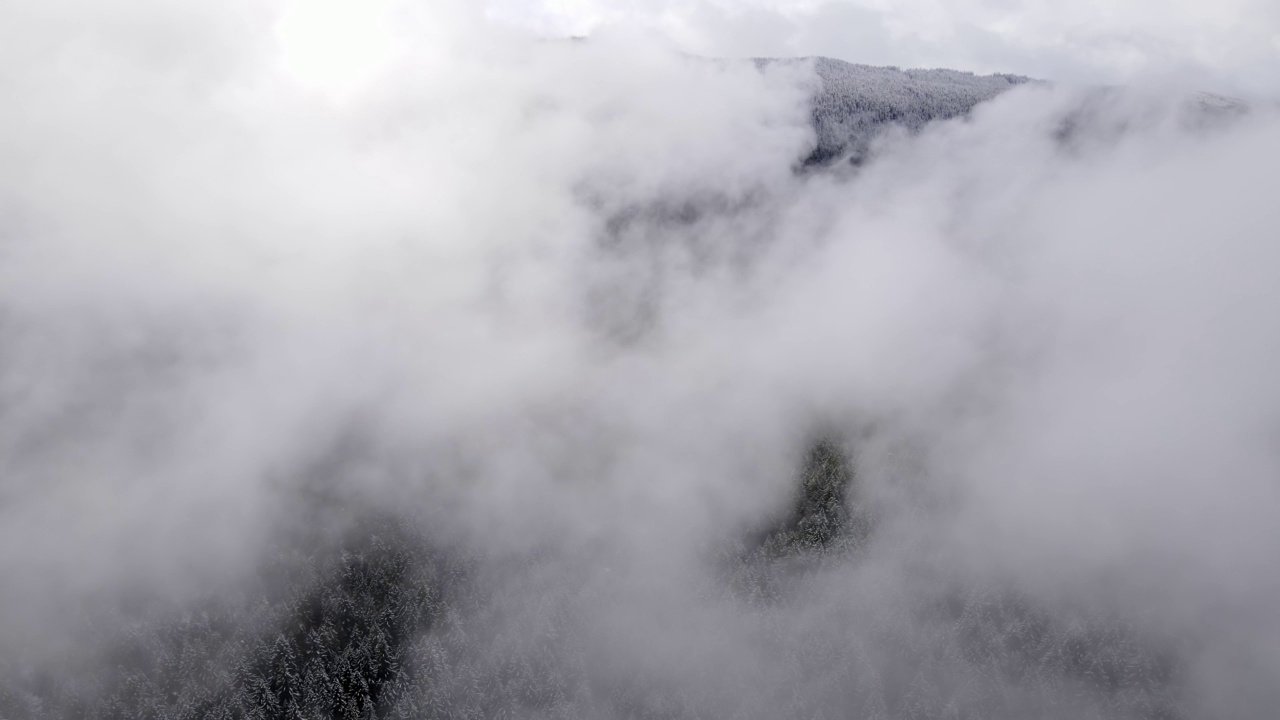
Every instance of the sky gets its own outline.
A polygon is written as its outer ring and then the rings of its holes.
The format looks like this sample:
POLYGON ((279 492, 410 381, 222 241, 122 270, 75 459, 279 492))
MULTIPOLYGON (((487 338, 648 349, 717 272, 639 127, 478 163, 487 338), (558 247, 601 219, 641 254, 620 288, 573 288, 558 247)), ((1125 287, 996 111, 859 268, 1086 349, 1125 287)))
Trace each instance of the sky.
MULTIPOLYGON (((647 33, 691 54, 722 57, 765 56, 827 56, 860 63, 906 67, 945 67, 982 73, 1008 72, 1072 83, 1191 82, 1230 92, 1261 94, 1273 93, 1280 70, 1280 3, 1263 0, 1130 0, 1059 3, 1042 0, 897 0, 652 0, 491 0, 484 8, 489 17, 544 37, 584 36, 621 29, 647 33)), ((397 41, 413 43, 412 35, 394 30, 397 0, 298 0, 287 10, 283 30, 288 61, 299 74, 330 87, 348 85, 386 59, 397 41)))

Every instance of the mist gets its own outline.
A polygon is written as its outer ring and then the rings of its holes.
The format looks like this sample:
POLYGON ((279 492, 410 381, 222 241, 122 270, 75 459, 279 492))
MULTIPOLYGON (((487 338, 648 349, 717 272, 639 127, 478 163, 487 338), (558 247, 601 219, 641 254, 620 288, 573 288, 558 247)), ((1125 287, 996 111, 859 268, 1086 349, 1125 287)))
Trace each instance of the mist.
POLYGON ((416 35, 373 80, 338 97, 293 82, 276 63, 270 7, 137 1, 94 10, 70 2, 0 10, 0 313, 0 710, 3 717, 1085 717, 1268 717, 1280 697, 1280 394, 1279 365, 1280 114, 1274 100, 1236 101, 1172 83, 1106 88, 1019 81, 955 118, 892 125, 817 163, 813 100, 824 84, 813 59, 759 62, 697 58, 622 27, 580 41, 536 40, 452 2, 399 17, 416 35), (395 569, 392 585, 361 595, 370 613, 396 614, 385 673, 360 705, 285 709, 252 694, 267 668, 236 648, 276 648, 352 576, 380 562, 395 569))

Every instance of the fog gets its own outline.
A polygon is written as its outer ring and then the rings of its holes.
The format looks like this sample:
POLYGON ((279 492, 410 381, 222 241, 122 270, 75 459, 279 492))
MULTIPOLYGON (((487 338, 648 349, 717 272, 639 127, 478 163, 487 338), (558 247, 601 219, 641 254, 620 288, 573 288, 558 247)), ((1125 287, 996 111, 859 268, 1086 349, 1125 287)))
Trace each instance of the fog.
MULTIPOLYGON (((466 558, 464 617, 421 628, 407 646, 425 648, 451 624, 469 622, 468 667, 533 656, 536 677, 573 677, 563 698, 504 711, 527 717, 1266 717, 1280 699, 1280 584, 1280 282, 1280 114, 1265 102, 1241 106, 1170 84, 1106 90, 1029 82, 954 119, 880 135, 860 165, 801 166, 816 144, 809 101, 819 84, 811 62, 720 61, 683 55, 643 34, 612 27, 585 41, 536 40, 448 2, 400 19, 420 37, 371 82, 339 98, 294 83, 276 64, 269 7, 138 1, 100 9, 69 2, 0 10, 0 368, 0 664, 18 685, 39 674, 112 693, 114 665, 101 658, 119 628, 164 627, 196 609, 253 595, 265 571, 347 533, 408 534, 437 557, 466 558), (854 479, 846 510, 870 529, 830 548, 753 560, 754 542, 787 515, 813 446, 837 448, 854 479), (996 614, 1020 614, 1062 643, 1016 648, 996 614), (1102 655, 1138 679, 1100 681, 1089 668, 1102 655), (1049 646, 1080 654, 1055 666, 1049 646)), ((461 699, 429 712, 406 696, 390 713, 466 717, 461 699)), ((421 658, 405 672, 465 675, 457 661, 427 672, 421 658)), ((276 617, 261 609, 239 615, 246 628, 276 617)))

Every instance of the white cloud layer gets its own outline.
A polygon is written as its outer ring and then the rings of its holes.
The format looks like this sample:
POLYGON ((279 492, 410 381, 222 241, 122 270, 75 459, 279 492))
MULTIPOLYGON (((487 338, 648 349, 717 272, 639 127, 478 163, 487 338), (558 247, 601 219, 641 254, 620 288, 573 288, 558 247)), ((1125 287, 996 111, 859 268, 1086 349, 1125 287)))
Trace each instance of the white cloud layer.
MULTIPOLYGON (((716 577, 706 549, 759 525, 790 498, 794 466, 811 433, 871 434, 858 470, 883 524, 866 553, 827 565, 776 619, 782 638, 823 630, 840 647, 873 648, 914 599, 943 597, 953 580, 1011 585, 1054 612, 1099 607, 1162 642, 1191 642, 1186 679, 1192 716, 1258 716, 1276 706, 1280 657, 1280 385, 1279 260, 1280 118, 1266 106, 1230 123, 1197 125, 1178 92, 1147 87, 1112 95, 1030 84, 920 135, 890 134, 858 174, 794 172, 810 146, 811 67, 692 59, 627 28, 606 28, 588 43, 534 41, 460 2, 402 11, 399 31, 431 41, 405 47, 372 81, 333 104, 281 73, 273 17, 255 3, 63 2, 0 7, 0 378, 0 659, 38 657, 75 633, 77 612, 110 614, 139 594, 171 599, 232 588, 275 528, 296 521, 295 489, 307 485, 415 516, 439 542, 496 558, 538 549, 546 576, 502 578, 515 607, 571 600, 620 675, 642 667, 718 706, 736 677, 757 688, 780 682, 752 611, 705 587, 716 577), (529 590, 564 575, 565 596, 537 596, 529 590)), ((1207 13, 1199 6, 1025 6, 912 4, 728 7, 561 5, 574 18, 641 19, 685 49, 710 54, 829 53, 864 61, 980 67, 1088 79, 1179 68, 1273 79, 1275 10, 1261 3, 1207 13)), ((840 679, 810 678, 813 692, 838 691, 840 679)), ((947 632, 911 619, 906 633, 947 632)))

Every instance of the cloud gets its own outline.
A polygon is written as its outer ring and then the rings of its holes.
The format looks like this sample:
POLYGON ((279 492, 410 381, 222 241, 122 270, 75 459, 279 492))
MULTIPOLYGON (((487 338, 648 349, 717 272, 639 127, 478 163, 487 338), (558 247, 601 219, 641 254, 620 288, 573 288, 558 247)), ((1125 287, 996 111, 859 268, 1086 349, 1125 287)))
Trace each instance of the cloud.
MULTIPOLYGON (((308 522, 308 492, 394 513, 475 560, 497 633, 531 645, 546 608, 572 608, 577 656, 609 687, 641 675, 705 710, 788 708, 777 687, 830 711, 899 701, 909 686, 936 699, 969 681, 1022 698, 1002 712, 1056 700, 1108 708, 1106 693, 1073 695, 1075 675, 1039 691, 969 657, 949 609, 971 595, 1015 593, 1057 633, 1082 615, 1129 643, 1183 647, 1190 714, 1255 715, 1274 705, 1274 689, 1248 679, 1278 670, 1275 433, 1280 386, 1268 378, 1280 355, 1273 278, 1280 120, 1268 108, 1215 120, 1192 98, 1161 87, 1105 92, 1028 84, 955 121, 884 136, 857 171, 796 172, 814 142, 807 103, 816 79, 806 63, 755 64, 688 57, 622 24, 582 42, 536 40, 495 25, 461 3, 405 13, 406 26, 431 37, 342 104, 314 96, 278 72, 270 26, 245 7, 119 5, 81 28, 70 5, 11 14, 0 87, 14 100, 0 117, 0 338, 0 564, 5 662, 53 654, 59 642, 84 642, 76 612, 111 623, 240 588, 281 534, 308 522), (716 551, 767 525, 789 501, 807 448, 827 434, 848 447, 878 531, 860 552, 777 571, 794 593, 762 610, 727 591, 716 551)), ((897 40, 918 56, 950 11, 905 31, 899 14, 841 6, 733 11, 710 5, 662 21, 727 55, 733 27, 764 47, 833 47, 837 22, 857 24, 861 45, 893 58, 897 40)), ((968 42, 981 46, 1031 26, 1026 19, 968 42)))

